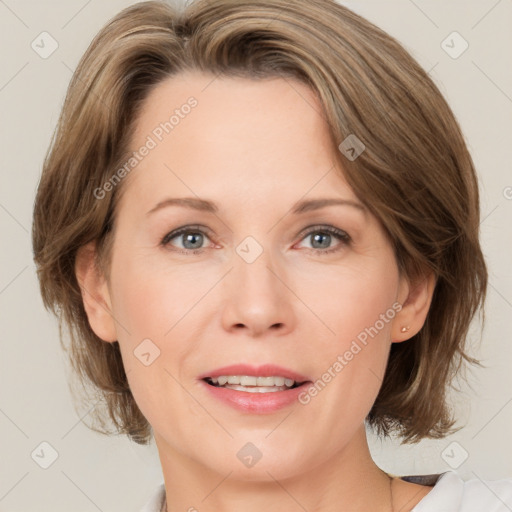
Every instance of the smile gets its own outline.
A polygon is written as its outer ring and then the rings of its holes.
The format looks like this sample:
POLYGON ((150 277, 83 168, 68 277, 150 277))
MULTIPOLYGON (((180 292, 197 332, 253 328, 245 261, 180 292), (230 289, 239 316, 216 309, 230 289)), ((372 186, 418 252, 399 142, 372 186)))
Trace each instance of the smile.
POLYGON ((287 378, 283 376, 271 376, 267 377, 244 375, 222 375, 217 377, 209 377, 204 380, 212 386, 225 388, 250 393, 264 393, 282 391, 294 388, 303 383, 298 383, 292 379, 287 378))

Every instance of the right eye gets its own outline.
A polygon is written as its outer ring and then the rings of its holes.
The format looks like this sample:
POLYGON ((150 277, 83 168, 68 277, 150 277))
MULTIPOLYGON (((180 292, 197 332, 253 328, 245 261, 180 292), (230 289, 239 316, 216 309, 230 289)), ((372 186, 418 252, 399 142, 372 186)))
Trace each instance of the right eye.
POLYGON ((184 226, 165 235, 159 244, 165 247, 171 246, 176 248, 179 252, 186 253, 191 253, 195 254, 202 253, 204 248, 203 245, 205 238, 209 240, 209 238, 206 231, 199 226, 184 226), (181 240, 181 246, 176 247, 171 241, 175 239, 181 240))

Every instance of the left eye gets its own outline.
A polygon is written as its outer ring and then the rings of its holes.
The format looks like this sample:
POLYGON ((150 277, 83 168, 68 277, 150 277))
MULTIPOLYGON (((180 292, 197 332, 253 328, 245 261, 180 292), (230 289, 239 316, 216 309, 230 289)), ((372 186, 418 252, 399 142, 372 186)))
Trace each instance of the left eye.
POLYGON ((302 241, 310 237, 311 243, 317 245, 317 247, 313 246, 311 249, 322 254, 330 253, 339 250, 350 242, 350 237, 347 233, 332 226, 318 226, 311 229, 303 235, 302 241), (333 237, 339 240, 341 243, 332 248, 330 246, 333 237))

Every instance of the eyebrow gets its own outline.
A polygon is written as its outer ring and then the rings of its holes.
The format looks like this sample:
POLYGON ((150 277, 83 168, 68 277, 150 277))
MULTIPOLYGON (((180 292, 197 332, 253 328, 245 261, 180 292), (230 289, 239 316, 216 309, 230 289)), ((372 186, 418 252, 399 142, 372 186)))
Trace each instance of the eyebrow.
MULTIPOLYGON (((363 204, 353 200, 337 198, 320 198, 318 199, 302 200, 296 203, 292 208, 291 213, 295 215, 320 209, 328 206, 339 205, 353 207, 363 212, 367 212, 363 204)), ((150 210, 145 215, 149 215, 163 208, 171 206, 179 206, 212 213, 217 213, 219 209, 214 202, 198 198, 190 197, 184 197, 182 198, 167 198, 159 202, 150 210)))

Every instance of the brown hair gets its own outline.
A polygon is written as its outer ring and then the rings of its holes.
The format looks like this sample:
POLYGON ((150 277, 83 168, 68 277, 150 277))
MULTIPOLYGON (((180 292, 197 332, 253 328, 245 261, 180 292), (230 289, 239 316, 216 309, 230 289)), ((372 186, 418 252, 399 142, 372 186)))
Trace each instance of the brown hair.
MULTIPOLYGON (((352 133, 365 144, 365 151, 354 161, 337 152, 347 182, 385 228, 394 247, 399 269, 412 279, 432 270, 437 279, 432 302, 424 327, 409 342, 393 343, 382 388, 366 421, 382 435, 397 431, 406 442, 446 435, 455 424, 446 400, 447 388, 464 361, 478 363, 466 353, 466 338, 470 322, 483 303, 487 285, 487 271, 479 243, 479 196, 475 170, 456 119, 431 78, 397 41, 369 22, 331 0, 198 0, 180 10, 158 1, 135 4, 119 13, 96 35, 73 75, 52 143, 46 156, 34 208, 33 247, 44 305, 58 316, 62 344, 62 321, 68 324, 70 335, 70 362, 84 385, 92 384, 117 430, 142 445, 151 441, 152 429, 134 401, 124 371, 118 342, 108 343, 98 338, 89 326, 74 268, 78 248, 95 240, 101 268, 108 274, 115 214, 123 183, 101 200, 94 194, 126 160, 139 109, 150 91, 163 80, 186 69, 249 78, 290 77, 306 83, 319 95, 332 138, 336 147, 352 133)), ((106 415, 97 411, 91 416, 103 426, 98 431, 106 433, 106 415)))

